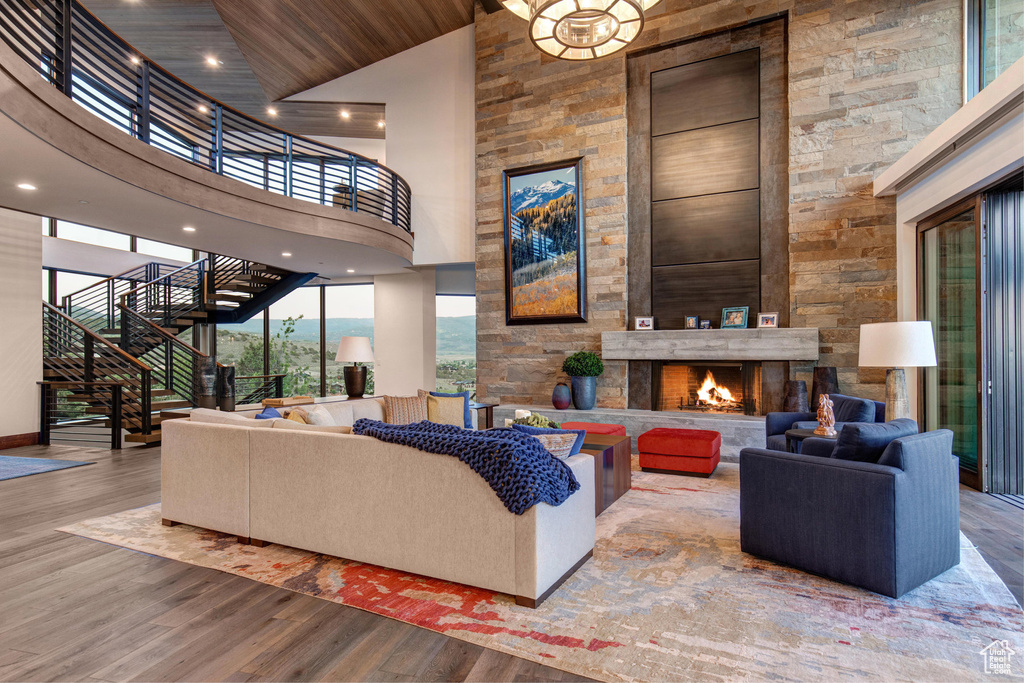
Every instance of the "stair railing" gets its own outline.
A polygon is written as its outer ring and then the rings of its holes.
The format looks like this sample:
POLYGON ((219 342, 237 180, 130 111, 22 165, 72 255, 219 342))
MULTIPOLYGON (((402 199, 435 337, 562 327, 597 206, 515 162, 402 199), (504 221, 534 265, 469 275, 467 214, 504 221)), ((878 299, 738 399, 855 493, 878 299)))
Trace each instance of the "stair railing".
MULTIPOLYGON (((145 363, 133 357, 55 307, 42 302, 43 326, 43 367, 50 372, 52 381, 85 383, 102 382, 114 382, 121 385, 121 410, 123 419, 145 433, 151 432, 152 369, 145 363)), ((107 415, 114 411, 114 397, 96 396, 93 407, 105 409, 107 415)))
MULTIPOLYGON (((215 292, 221 289, 227 284, 237 280, 244 276, 255 274, 253 270, 254 263, 246 260, 211 253, 208 258, 207 273, 207 297, 211 300, 215 292)), ((271 281, 265 283, 268 287, 281 280, 282 275, 274 273, 262 271, 258 273, 261 278, 271 281)))
POLYGON ((243 405, 259 403, 268 398, 283 398, 283 384, 284 374, 265 375, 235 377, 235 392, 237 405, 243 405))
POLYGON ((90 329, 97 332, 107 329, 117 329, 119 325, 118 301, 123 294, 145 283, 177 270, 180 266, 172 266, 155 262, 151 262, 105 279, 62 297, 61 309, 68 315, 90 329))
POLYGON ((123 401, 123 385, 119 382, 63 382, 44 381, 39 383, 41 392, 40 429, 40 444, 49 445, 54 434, 61 441, 84 442, 99 442, 107 439, 98 439, 97 423, 109 422, 110 432, 109 441, 111 450, 122 449, 123 401), (104 400, 110 404, 109 418, 85 413, 85 406, 78 397, 84 395, 104 400))

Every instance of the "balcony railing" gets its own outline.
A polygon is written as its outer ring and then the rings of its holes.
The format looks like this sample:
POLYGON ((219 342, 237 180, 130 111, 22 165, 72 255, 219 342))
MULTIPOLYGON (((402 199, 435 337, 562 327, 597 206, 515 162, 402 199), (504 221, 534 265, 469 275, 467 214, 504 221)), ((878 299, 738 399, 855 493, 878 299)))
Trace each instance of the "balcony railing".
POLYGON ((371 159, 284 131, 242 113, 191 87, 137 52, 75 0, 0 0, 0 37, 51 84, 104 121, 162 151, 219 174, 277 194, 372 215, 410 232, 411 190, 403 178, 371 159))

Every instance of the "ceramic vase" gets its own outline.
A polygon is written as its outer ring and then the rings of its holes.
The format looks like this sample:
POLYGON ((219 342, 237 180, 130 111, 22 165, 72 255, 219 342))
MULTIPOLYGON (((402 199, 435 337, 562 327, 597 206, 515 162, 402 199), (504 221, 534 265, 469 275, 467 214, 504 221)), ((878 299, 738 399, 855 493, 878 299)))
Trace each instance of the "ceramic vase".
POLYGON ((571 401, 571 395, 569 386, 560 382, 554 388, 552 395, 552 403, 554 407, 559 410, 564 410, 570 407, 571 401))
POLYGON ((597 377, 575 377, 571 377, 572 397, 572 403, 577 410, 590 410, 594 408, 596 403, 596 391, 597 377))

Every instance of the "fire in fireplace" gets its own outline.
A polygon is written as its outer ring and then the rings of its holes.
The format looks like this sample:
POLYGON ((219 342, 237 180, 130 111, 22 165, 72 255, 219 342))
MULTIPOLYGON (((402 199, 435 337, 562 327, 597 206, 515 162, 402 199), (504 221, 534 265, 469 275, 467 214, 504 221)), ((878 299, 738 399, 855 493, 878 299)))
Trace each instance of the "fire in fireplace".
POLYGON ((658 411, 689 411, 707 413, 730 413, 752 415, 761 415, 761 363, 751 362, 663 362, 656 364, 654 378, 654 405, 658 411))

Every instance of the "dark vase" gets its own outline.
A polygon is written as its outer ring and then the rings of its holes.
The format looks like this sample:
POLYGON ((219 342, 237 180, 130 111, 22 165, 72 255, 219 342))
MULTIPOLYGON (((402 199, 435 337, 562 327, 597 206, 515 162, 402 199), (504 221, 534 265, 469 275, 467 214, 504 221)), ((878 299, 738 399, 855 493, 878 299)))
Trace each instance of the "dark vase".
POLYGON ((814 367, 813 377, 811 405, 816 411, 818 404, 820 394, 834 394, 839 392, 836 367, 830 366, 814 367))
POLYGON ((366 366, 357 366, 353 365, 344 367, 344 381, 346 389, 346 393, 349 398, 359 398, 364 395, 366 382, 367 370, 366 366))
POLYGON ((569 386, 560 382, 554 388, 552 395, 552 403, 554 407, 559 410, 566 410, 571 404, 571 394, 569 386))
POLYGON ((803 380, 792 380, 786 382, 786 386, 783 407, 783 412, 808 412, 809 408, 808 403, 808 396, 806 382, 803 380))
POLYGON ((572 390, 572 403, 577 410, 590 410, 594 408, 596 403, 596 388, 597 378, 592 376, 590 377, 574 377, 570 377, 572 390))

